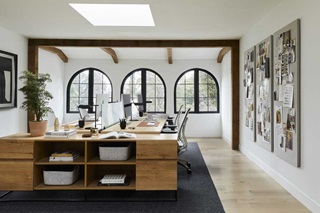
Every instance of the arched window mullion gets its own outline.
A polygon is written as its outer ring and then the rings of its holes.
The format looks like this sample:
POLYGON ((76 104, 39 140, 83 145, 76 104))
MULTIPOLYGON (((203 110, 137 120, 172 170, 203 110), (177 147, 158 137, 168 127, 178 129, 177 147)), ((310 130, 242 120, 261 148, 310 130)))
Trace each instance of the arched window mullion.
POLYGON ((143 106, 146 112, 147 110, 147 102, 146 104, 147 96, 147 87, 146 89, 147 85, 146 87, 147 82, 146 77, 146 71, 147 70, 143 69, 141 71, 141 89, 142 95, 145 100, 143 104, 143 106))
POLYGON ((194 72, 194 112, 199 112, 199 105, 200 101, 199 90, 200 89, 199 86, 199 70, 195 69, 194 72))

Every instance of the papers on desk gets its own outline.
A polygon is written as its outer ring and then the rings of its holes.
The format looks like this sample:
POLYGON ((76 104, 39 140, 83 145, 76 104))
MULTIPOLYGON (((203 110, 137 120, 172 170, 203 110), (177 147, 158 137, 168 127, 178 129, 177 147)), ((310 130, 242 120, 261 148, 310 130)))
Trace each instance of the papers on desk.
POLYGON ((147 124, 147 126, 153 126, 157 123, 154 121, 149 121, 147 124))
POLYGON ((45 134, 45 138, 57 137, 58 138, 67 138, 73 135, 77 134, 77 131, 73 129, 74 130, 60 130, 56 131, 52 130, 46 132, 45 134))

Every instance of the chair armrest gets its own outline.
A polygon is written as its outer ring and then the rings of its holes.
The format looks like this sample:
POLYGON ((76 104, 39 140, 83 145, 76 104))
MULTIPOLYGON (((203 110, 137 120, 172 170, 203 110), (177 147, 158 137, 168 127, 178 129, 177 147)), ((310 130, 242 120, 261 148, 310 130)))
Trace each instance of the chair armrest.
POLYGON ((166 125, 166 127, 172 129, 173 131, 176 127, 177 129, 177 125, 166 125))

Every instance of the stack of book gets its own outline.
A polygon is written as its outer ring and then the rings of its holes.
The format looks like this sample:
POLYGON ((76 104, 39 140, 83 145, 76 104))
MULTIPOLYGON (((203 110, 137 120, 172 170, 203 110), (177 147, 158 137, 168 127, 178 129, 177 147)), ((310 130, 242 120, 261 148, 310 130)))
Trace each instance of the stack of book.
POLYGON ((99 180, 99 184, 104 185, 120 185, 125 184, 126 176, 126 174, 105 174, 103 178, 99 180))
POLYGON ((68 138, 73 135, 77 134, 77 131, 73 129, 74 130, 60 130, 56 131, 52 130, 46 132, 45 135, 46 138, 54 137, 57 138, 68 138))
POLYGON ((68 151, 64 151, 62 152, 56 152, 52 153, 50 157, 49 156, 49 161, 55 161, 53 162, 60 161, 73 161, 80 156, 78 152, 68 151))

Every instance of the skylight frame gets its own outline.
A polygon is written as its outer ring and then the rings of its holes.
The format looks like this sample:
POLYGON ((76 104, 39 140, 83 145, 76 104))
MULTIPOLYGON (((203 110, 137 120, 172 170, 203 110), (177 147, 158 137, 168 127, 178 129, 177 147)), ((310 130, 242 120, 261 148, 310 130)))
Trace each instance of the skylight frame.
POLYGON ((88 21, 94 26, 144 26, 142 27, 149 26, 156 26, 152 15, 151 9, 149 4, 91 4, 73 3, 69 3, 69 5, 88 21))

